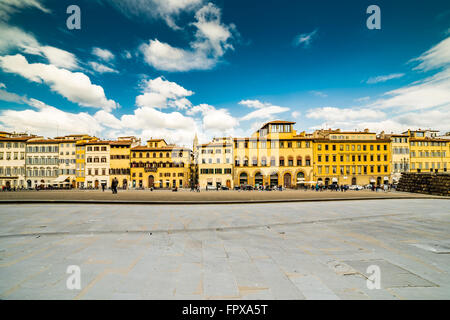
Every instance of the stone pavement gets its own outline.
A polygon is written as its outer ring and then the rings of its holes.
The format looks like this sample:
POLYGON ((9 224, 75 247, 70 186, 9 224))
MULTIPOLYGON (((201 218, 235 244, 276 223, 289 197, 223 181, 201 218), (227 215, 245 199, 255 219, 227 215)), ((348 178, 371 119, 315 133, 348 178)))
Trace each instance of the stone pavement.
POLYGON ((293 200, 298 201, 352 199, 367 199, 378 198, 382 199, 391 198, 438 198, 440 197, 423 194, 399 192, 385 192, 383 191, 375 192, 367 190, 339 192, 329 190, 320 192, 299 190, 269 191, 210 191, 192 192, 189 190, 181 190, 174 192, 167 190, 159 190, 155 191, 145 190, 119 190, 118 194, 114 194, 110 191, 92 190, 60 190, 42 191, 30 191, 0 192, 0 203, 4 201, 85 201, 113 202, 117 201, 130 202, 138 202, 142 201, 149 202, 225 202, 235 201, 237 202, 266 201, 278 201, 293 200))
POLYGON ((134 205, 0 205, 0 299, 450 299, 450 201, 435 199, 392 200, 270 204, 165 206, 134 205), (81 290, 67 290, 66 281, 69 276, 66 272, 68 265, 78 265, 81 270, 81 290), (381 288, 370 290, 367 286, 367 268, 372 265, 380 269, 381 288))

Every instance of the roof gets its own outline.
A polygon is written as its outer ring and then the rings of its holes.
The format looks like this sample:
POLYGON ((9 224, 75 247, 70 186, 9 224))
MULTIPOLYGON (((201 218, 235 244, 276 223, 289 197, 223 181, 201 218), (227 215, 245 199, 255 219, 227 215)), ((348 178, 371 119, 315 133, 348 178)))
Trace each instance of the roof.
POLYGON ((130 151, 164 151, 179 150, 183 150, 190 151, 190 149, 178 146, 173 146, 155 147, 142 146, 138 146, 130 149, 132 150, 130 151))
POLYGON ((155 142, 164 141, 164 139, 151 139, 147 140, 147 142, 155 142))
POLYGON ((105 141, 98 140, 94 141, 89 141, 84 144, 88 145, 108 145, 112 142, 110 141, 105 141))
POLYGON ((30 139, 32 139, 32 137, 0 137, 0 142, 5 141, 5 142, 8 141, 26 141, 30 139))
POLYGON ((412 137, 411 136, 410 141, 418 142, 422 141, 427 142, 449 142, 450 140, 450 138, 442 138, 432 137, 434 138, 428 137, 412 137))
POLYGON ((130 140, 122 140, 118 141, 111 141, 110 144, 113 145, 131 145, 132 143, 132 141, 130 140))
POLYGON ((27 142, 30 144, 46 144, 44 143, 54 144, 59 143, 64 141, 65 140, 55 139, 29 139, 27 142))

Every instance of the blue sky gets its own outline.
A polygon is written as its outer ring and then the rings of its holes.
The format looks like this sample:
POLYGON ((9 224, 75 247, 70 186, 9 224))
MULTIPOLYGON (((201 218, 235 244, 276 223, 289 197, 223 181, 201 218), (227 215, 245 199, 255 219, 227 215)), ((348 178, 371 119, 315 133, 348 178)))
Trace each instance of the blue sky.
POLYGON ((89 133, 105 138, 134 134, 143 138, 165 137, 172 142, 189 145, 195 132, 205 142, 215 136, 248 136, 265 121, 280 119, 297 121, 297 131, 311 131, 318 128, 369 129, 376 131, 398 132, 411 128, 431 128, 450 132, 450 3, 446 1, 313 1, 157 0, 100 0, 94 1, 0 0, 0 125, 2 130, 25 131, 51 136, 73 133, 89 133), (81 10, 81 30, 69 30, 66 25, 68 5, 77 4, 81 10), (381 30, 369 30, 366 25, 368 5, 377 4, 381 11, 381 30))

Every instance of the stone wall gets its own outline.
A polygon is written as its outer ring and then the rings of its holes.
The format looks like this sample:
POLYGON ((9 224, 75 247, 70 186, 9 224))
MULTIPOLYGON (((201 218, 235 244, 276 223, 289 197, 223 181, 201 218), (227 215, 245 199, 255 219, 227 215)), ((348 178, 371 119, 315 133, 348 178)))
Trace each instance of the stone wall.
POLYGON ((450 196, 450 173, 403 173, 398 184, 397 189, 398 191, 420 193, 436 195, 445 196, 450 196))

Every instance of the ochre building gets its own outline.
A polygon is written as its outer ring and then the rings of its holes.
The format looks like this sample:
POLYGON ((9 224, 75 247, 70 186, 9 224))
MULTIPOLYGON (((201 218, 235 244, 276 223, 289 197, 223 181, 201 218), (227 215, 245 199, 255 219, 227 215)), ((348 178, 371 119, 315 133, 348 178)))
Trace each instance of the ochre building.
POLYGON ((131 187, 139 189, 144 188, 187 188, 189 185, 189 165, 191 161, 191 156, 192 150, 174 145, 168 145, 164 139, 152 139, 147 141, 147 145, 131 148, 131 187))

